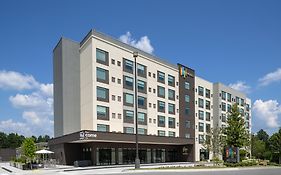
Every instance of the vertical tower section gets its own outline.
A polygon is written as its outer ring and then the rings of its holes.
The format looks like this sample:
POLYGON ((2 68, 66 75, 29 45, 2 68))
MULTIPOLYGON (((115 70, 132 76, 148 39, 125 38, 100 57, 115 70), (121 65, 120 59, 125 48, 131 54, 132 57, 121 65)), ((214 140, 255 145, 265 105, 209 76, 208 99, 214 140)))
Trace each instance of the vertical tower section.
POLYGON ((54 93, 54 137, 58 137, 67 134, 80 130, 80 75, 79 47, 80 47, 79 43, 63 38, 62 37, 56 46, 53 51, 53 71, 54 93))
MULTIPOLYGON (((193 140, 193 145, 195 142, 195 95, 194 91, 195 87, 195 71, 192 69, 180 64, 178 64, 179 80, 179 136, 182 137, 193 140)), ((194 144, 192 150, 193 154, 194 152, 194 144)), ((194 154, 193 156, 192 155, 194 161, 194 154)))

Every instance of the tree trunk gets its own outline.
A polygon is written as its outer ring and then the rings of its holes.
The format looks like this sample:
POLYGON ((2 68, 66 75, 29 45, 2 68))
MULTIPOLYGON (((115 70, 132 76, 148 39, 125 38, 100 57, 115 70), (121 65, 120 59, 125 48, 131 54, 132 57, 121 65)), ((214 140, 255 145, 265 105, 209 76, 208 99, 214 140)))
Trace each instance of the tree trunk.
POLYGON ((281 154, 279 154, 279 164, 281 164, 281 154))

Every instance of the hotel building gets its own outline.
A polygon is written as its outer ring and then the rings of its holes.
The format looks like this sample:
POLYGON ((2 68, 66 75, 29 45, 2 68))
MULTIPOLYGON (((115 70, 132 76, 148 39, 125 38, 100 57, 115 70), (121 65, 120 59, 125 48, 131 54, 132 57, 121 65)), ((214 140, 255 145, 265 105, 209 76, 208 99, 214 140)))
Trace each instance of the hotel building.
POLYGON ((51 150, 55 152, 54 156, 62 164, 72 164, 77 160, 90 160, 93 165, 124 164, 135 163, 135 121, 138 123, 140 163, 147 163, 184 161, 196 161, 206 159, 212 159, 212 154, 207 151, 202 144, 205 136, 212 127, 223 127, 222 115, 225 114, 222 104, 225 103, 225 110, 228 104, 234 104, 239 97, 240 111, 248 115, 248 127, 250 131, 250 102, 245 95, 219 83, 214 84, 196 76, 194 70, 180 64, 175 65, 142 51, 92 29, 80 43, 62 37, 53 51, 54 87, 54 138, 49 143, 51 150), (223 99, 223 92, 231 94, 231 103, 223 99), (137 63, 137 70, 134 69, 134 63, 133 52, 138 52, 137 63), (135 98, 137 98, 137 121, 135 119, 135 98), (137 89, 137 97, 133 96, 137 89), (133 87, 136 80, 137 88, 133 87), (135 80, 135 72, 138 76, 135 80))

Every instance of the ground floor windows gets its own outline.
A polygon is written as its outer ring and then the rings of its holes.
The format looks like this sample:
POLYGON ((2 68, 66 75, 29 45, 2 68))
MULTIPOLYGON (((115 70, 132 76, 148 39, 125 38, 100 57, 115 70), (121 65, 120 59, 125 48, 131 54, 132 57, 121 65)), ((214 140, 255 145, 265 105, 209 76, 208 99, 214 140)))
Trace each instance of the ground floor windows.
POLYGON ((209 151, 206 149, 200 149, 199 152, 200 157, 200 161, 209 160, 209 151))

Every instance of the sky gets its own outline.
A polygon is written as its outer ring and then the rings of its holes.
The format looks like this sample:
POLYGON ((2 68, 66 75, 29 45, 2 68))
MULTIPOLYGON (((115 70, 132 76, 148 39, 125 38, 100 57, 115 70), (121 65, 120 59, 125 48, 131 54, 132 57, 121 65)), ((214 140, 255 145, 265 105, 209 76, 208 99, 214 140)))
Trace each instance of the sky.
POLYGON ((117 1, 65 0, 56 1, 52 0, 45 1, 27 0, 18 1, 14 0, 1 0, 0 6, 0 132, 16 132, 27 136, 36 135, 53 135, 53 94, 52 51, 61 36, 80 42, 87 33, 92 28, 118 39, 175 64, 180 63, 196 70, 196 75, 212 82, 221 82, 245 93, 252 99, 252 131, 256 132, 260 129, 264 129, 271 134, 277 131, 281 124, 281 13, 281 1, 277 0, 266 1, 256 0, 211 0, 182 1, 178 0, 155 1, 147 0, 138 1, 122 0, 117 1))

